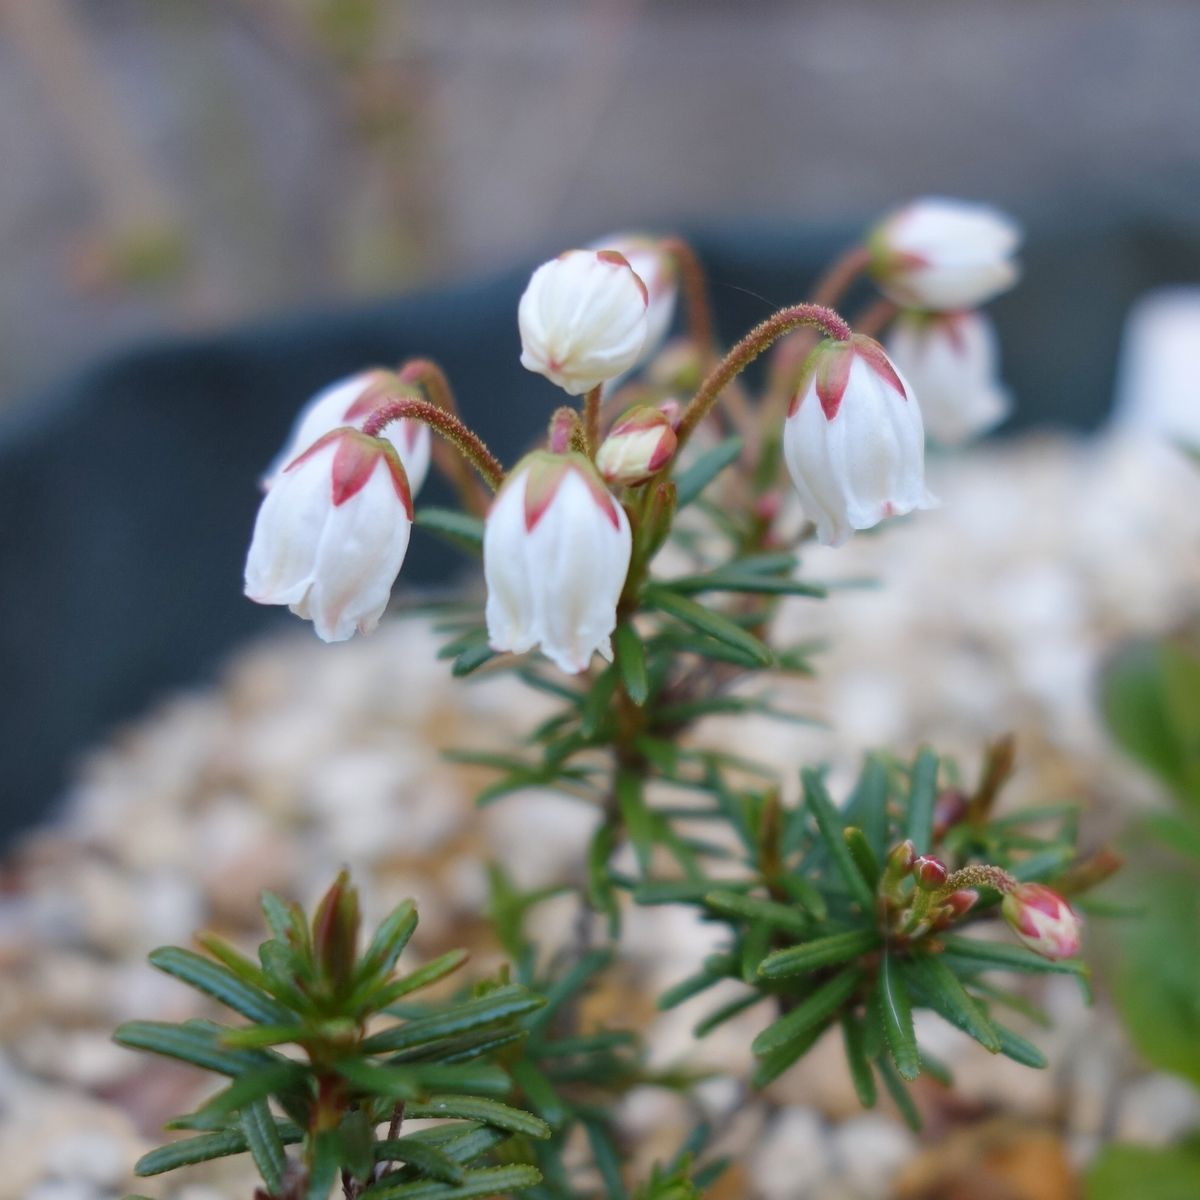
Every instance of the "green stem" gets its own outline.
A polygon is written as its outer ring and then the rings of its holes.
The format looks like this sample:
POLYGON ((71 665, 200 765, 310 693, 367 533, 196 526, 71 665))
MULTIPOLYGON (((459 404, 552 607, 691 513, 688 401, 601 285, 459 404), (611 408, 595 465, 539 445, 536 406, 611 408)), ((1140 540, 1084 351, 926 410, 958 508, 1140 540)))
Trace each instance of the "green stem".
POLYGON ((709 374, 684 412, 677 430, 678 445, 680 449, 711 410, 725 387, 752 362, 780 338, 801 327, 813 328, 838 341, 848 340, 852 332, 848 324, 834 311, 821 305, 805 303, 785 308, 757 326, 738 342, 709 374))
POLYGON ((364 424, 363 431, 367 436, 378 437, 388 424, 401 419, 417 420, 428 425, 452 445, 470 462, 493 491, 498 489, 504 478, 504 469, 482 440, 456 416, 428 401, 409 398, 397 398, 386 402, 376 409, 364 424))

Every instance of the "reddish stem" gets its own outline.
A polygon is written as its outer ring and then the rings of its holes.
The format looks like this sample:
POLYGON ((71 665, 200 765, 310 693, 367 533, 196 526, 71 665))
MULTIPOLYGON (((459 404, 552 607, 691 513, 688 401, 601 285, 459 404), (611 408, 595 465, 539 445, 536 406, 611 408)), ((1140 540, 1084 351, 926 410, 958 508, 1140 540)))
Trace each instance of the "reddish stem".
POLYGON ((463 423, 458 417, 433 403, 413 398, 397 398, 385 402, 370 415, 363 427, 363 433, 377 438, 388 424, 401 419, 417 420, 430 426, 451 444, 470 462, 493 491, 498 489, 504 478, 503 467, 478 436, 463 423))
POLYGON ((682 446, 710 411, 725 387, 752 362, 775 342, 797 328, 806 327, 814 328, 835 340, 844 341, 850 338, 852 330, 841 316, 825 306, 809 303, 784 308, 754 328, 734 346, 705 379, 685 411, 677 429, 678 445, 682 446))

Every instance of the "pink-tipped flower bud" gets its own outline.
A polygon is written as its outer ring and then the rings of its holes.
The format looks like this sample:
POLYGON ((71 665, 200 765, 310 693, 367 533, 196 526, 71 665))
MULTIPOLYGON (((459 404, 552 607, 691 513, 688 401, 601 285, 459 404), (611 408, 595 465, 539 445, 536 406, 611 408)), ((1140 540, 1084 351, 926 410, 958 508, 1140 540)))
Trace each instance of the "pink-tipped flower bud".
POLYGON ((616 606, 624 586, 631 554, 631 535, 627 516, 584 455, 534 451, 513 469, 498 493, 485 523, 483 554, 487 589, 486 620, 491 648, 520 654, 537 646, 565 672, 573 674, 586 670, 595 651, 611 660, 610 636, 616 624, 616 606))
POLYGON ((799 389, 791 404, 784 429, 783 446, 784 459, 807 516, 816 523, 818 540, 827 545, 841 545, 857 530, 870 528, 886 518, 937 505, 924 482, 924 427, 915 395, 876 341, 858 334, 845 341, 825 340, 814 349, 805 364, 799 389))
POLYGON ((662 240, 646 234, 621 233, 608 235, 592 243, 588 248, 597 251, 614 251, 621 255, 647 288, 647 329, 645 341, 638 359, 638 365, 649 360, 663 344, 670 329, 676 306, 678 290, 678 267, 674 256, 663 248, 662 240))
POLYGON ((979 893, 972 889, 960 889, 939 900, 933 927, 940 930, 946 929, 956 924, 968 912, 972 909, 978 900, 979 893))
MULTIPOLYGON (((268 489, 291 462, 326 434, 339 427, 362 429, 366 421, 378 407, 395 397, 400 384, 394 375, 381 370, 371 370, 358 373, 331 385, 317 393, 301 410, 296 418, 286 444, 267 469, 261 481, 264 490, 268 489)), ((412 495, 417 495, 428 473, 431 456, 431 430, 423 422, 401 419, 389 424, 381 436, 393 445, 403 465, 412 495)))
POLYGON ((989 300, 1014 285, 1019 273, 1013 257, 1021 239, 1021 229, 1011 218, 986 205, 938 197, 928 197, 911 202, 886 217, 868 236, 871 272, 885 295, 904 307, 938 311, 972 308, 989 300))
POLYGON ((922 890, 929 891, 936 890, 945 884, 949 873, 944 863, 938 858, 928 855, 923 855, 916 858, 912 866, 912 872, 917 884, 922 890))
POLYGON ((660 409, 648 406, 637 406, 627 411, 614 425, 596 453, 596 465, 605 481, 612 486, 632 486, 646 481, 669 462, 676 450, 677 438, 669 419, 660 409))
POLYGON ((919 395, 926 431, 944 446, 958 446, 998 425, 1011 412, 1011 398, 998 377, 998 343, 990 320, 980 312, 923 313, 912 311, 903 313, 892 326, 887 343, 888 353, 919 395))
POLYGON ((329 432, 286 467, 264 497, 258 513, 245 568, 245 594, 256 603, 287 605, 295 614, 312 621, 319 637, 328 642, 347 640, 356 632, 369 633, 378 625, 407 550, 413 515, 411 494, 403 466, 392 443, 347 427, 329 432))
POLYGON ((1044 885, 1033 883, 1023 883, 1004 896, 1001 906, 1003 916, 1025 945, 1042 956, 1054 960, 1068 958, 1077 954, 1081 946, 1082 921, 1063 897, 1044 885))
POLYGON ((543 375, 571 395, 579 395, 632 369, 638 363, 647 335, 648 288, 623 256, 615 251, 570 250, 536 269, 518 305, 518 321, 522 346, 521 365, 543 375))
POLYGON ((679 400, 671 396, 658 403, 657 408, 667 420, 672 430, 677 430, 683 413, 683 406, 679 400))

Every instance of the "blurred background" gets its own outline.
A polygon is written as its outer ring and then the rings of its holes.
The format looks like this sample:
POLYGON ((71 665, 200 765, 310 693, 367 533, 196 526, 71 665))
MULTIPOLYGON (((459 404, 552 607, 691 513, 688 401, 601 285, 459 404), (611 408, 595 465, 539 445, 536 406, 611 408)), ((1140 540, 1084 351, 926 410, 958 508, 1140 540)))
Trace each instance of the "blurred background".
POLYGON ((989 199, 1041 228, 1151 215, 1164 223, 1194 220, 1200 175, 1193 73, 1200 54, 1200 7, 1188 0, 973 0, 845 0, 835 5, 790 0, 100 0, 4 0, 0 7, 0 129, 5 185, 0 191, 0 393, 8 404, 103 351, 142 337, 219 328, 270 312, 371 297, 511 266, 613 228, 746 222, 852 228, 898 200, 929 191, 989 199))

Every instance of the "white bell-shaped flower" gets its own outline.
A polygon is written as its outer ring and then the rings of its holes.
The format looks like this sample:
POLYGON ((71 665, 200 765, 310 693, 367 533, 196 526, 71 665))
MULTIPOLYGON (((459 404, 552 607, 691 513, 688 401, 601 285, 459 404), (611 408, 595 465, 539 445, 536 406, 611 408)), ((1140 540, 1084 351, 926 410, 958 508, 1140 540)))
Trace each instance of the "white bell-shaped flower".
POLYGON ((259 510, 245 568, 245 594, 256 603, 287 605, 295 614, 312 621, 317 635, 326 642, 343 641, 357 632, 370 633, 378 624, 407 551, 413 515, 412 499, 404 468, 392 443, 344 427, 328 433, 286 467, 264 497, 259 510))
POLYGON ((784 429, 783 448, 785 462, 807 515, 816 523, 818 540, 827 545, 841 545, 857 530, 871 528, 885 518, 936 505, 937 501, 927 490, 924 477, 924 434, 921 413, 912 391, 876 342, 860 334, 844 341, 825 340, 814 349, 805 364, 800 387, 791 404, 784 429))
POLYGON ((588 249, 615 251, 624 257, 634 272, 645 284, 647 291, 647 333, 636 365, 644 364, 657 352, 667 337, 676 309, 679 286, 679 272, 674 256, 665 250, 663 241, 650 235, 634 233, 617 233, 595 240, 588 249))
MULTIPOLYGON (((400 393, 400 384, 390 372, 368 369, 327 386, 313 396, 297 415, 285 445, 269 466, 261 481, 264 490, 268 489, 290 462, 330 431, 343 426, 361 429, 369 416, 380 405, 400 393)), ((412 494, 417 495, 428 474, 431 456, 431 430, 423 422, 401 419, 389 424, 381 436, 392 443, 404 467, 412 494)))
POLYGON ((495 499, 484 528, 483 555, 487 591, 486 618, 490 646, 495 650, 522 653, 537 646, 565 673, 576 674, 587 668, 595 651, 611 659, 610 637, 616 624, 616 607, 627 577, 631 551, 631 535, 627 515, 603 484, 588 459, 578 454, 558 455, 536 450, 514 468, 495 499))
POLYGON ((939 311, 973 308, 1008 289, 1017 281, 1019 270, 1013 257, 1021 241, 1020 227, 1008 216, 989 206, 939 197, 930 197, 913 201, 885 218, 869 235, 870 269, 881 289, 898 304, 907 307, 939 311))
POLYGON ((998 343, 993 326, 987 317, 976 310, 941 314, 910 311, 899 315, 887 339, 888 354, 918 395, 927 434, 944 446, 958 446, 1003 422, 1011 410, 1011 399, 998 374, 998 343))
POLYGON ((521 365, 543 375, 571 395, 579 395, 631 369, 637 363, 647 336, 648 289, 621 254, 610 250, 571 250, 538 267, 519 301, 518 320, 522 346, 521 365))

